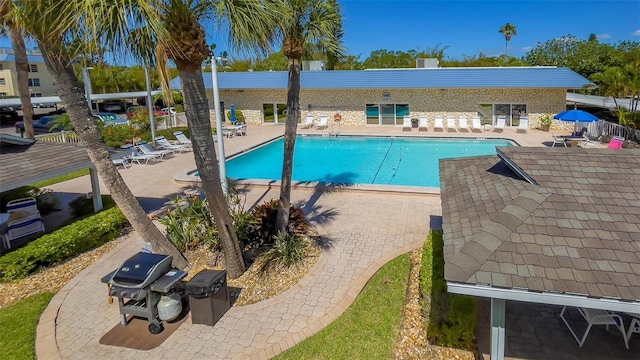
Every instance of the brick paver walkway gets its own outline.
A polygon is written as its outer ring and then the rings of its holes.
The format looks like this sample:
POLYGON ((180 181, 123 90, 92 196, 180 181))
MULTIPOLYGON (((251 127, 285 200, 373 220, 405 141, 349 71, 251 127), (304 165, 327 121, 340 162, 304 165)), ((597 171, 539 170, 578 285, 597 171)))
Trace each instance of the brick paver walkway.
MULTIPOLYGON (((135 233, 125 242, 79 274, 55 296, 42 316, 37 330, 36 349, 38 359, 230 359, 269 358, 312 335, 330 323, 350 305, 372 275, 385 263, 403 253, 421 246, 432 224, 439 224, 441 211, 439 195, 422 193, 344 191, 324 192, 310 188, 293 190, 292 200, 301 202, 321 235, 330 245, 320 258, 318 263, 300 283, 279 296, 254 305, 233 307, 214 327, 195 325, 188 319, 159 347, 150 351, 140 351, 98 344, 99 338, 119 321, 118 305, 107 303, 106 286, 100 282, 100 278, 120 265, 141 248, 141 240, 135 233)), ((149 213, 161 209, 174 195, 189 190, 188 186, 174 181, 172 175, 195 168, 192 155, 188 153, 153 165, 135 166, 120 173, 149 213)), ((249 128, 249 136, 225 140, 226 153, 231 154, 282 134, 284 127, 260 126, 249 128)), ((539 146, 550 139, 549 133, 534 132, 516 135, 512 130, 507 134, 488 133, 478 134, 438 134, 438 136, 483 136, 515 138, 522 145, 539 146)), ((85 177, 52 186, 53 191, 69 196, 89 191, 89 182, 85 177)), ((251 187, 247 193, 247 205, 278 196, 278 190, 267 187, 251 187)), ((399 129, 365 128, 351 129, 343 128, 341 133, 416 135, 434 135, 416 132, 403 133, 399 129)))

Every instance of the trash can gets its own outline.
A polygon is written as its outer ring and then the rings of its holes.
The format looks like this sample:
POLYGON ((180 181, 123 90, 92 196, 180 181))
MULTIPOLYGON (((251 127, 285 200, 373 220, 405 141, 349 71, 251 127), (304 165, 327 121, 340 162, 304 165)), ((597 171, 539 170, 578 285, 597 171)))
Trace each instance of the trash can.
POLYGON ((227 312, 230 307, 230 303, 227 285, 226 271, 218 270, 204 270, 195 275, 187 285, 187 293, 189 297, 190 310, 193 324, 202 324, 212 326, 227 312))

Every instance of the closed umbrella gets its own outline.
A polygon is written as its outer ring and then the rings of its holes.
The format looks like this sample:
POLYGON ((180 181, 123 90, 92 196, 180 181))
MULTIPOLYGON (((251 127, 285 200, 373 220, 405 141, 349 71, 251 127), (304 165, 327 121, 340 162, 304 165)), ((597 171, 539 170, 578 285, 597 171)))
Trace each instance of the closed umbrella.
POLYGON ((231 119, 230 119, 233 125, 234 124, 235 126, 236 121, 235 108, 233 104, 232 104, 230 108, 230 114, 231 119))

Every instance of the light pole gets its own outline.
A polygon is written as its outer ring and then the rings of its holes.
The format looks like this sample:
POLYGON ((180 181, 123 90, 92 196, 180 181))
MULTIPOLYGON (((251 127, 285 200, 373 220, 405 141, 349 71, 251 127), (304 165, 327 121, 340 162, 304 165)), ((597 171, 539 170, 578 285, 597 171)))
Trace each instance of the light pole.
POLYGON ((87 102, 89 108, 93 113, 92 102, 91 103, 92 86, 89 71, 93 69, 93 67, 83 67, 82 69, 82 73, 85 90, 85 94, 87 102))
POLYGON ((214 109, 216 121, 216 133, 218 144, 218 159, 220 176, 222 189, 225 195, 227 194, 226 167, 226 163, 224 147, 224 143, 222 115, 220 110, 220 100, 217 75, 217 60, 212 50, 211 73, 213 88, 213 93, 214 109))
POLYGON ((148 65, 145 65, 145 76, 147 96, 147 105, 149 116, 151 136, 152 145, 156 146, 155 145, 155 115, 152 96, 151 91, 151 84, 150 77, 148 69, 148 65))

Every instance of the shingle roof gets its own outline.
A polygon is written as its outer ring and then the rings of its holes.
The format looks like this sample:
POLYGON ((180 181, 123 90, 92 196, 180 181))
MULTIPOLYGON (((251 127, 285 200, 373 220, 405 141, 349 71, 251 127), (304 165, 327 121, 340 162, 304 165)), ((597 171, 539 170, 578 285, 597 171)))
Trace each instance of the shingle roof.
MULTIPOLYGON (((346 89, 441 88, 547 88, 580 89, 587 86, 595 86, 590 81, 568 68, 544 67, 496 67, 492 68, 457 68, 364 70, 344 71, 301 71, 301 89, 346 89)), ((287 89, 288 73, 284 71, 275 71, 271 72, 218 72, 218 87, 223 90, 258 89, 287 89)), ((212 88, 211 73, 202 73, 206 88, 212 88)), ((172 79, 171 88, 180 88, 180 77, 172 79)))
POLYGON ((79 144, 44 142, 37 142, 27 146, 9 144, 5 142, 0 142, 0 161, 2 165, 0 173, 0 191, 5 191, 80 169, 92 166, 86 148, 79 144))
POLYGON ((499 156, 444 160, 440 162, 441 189, 445 251, 445 277, 448 281, 473 284, 485 284, 505 288, 522 288, 537 292, 548 291, 621 299, 628 301, 640 301, 640 193, 637 189, 640 183, 640 152, 636 150, 622 150, 567 148, 530 148, 510 147, 498 149, 499 156), (539 185, 532 184, 520 178, 509 168, 509 164, 515 164, 539 185))

